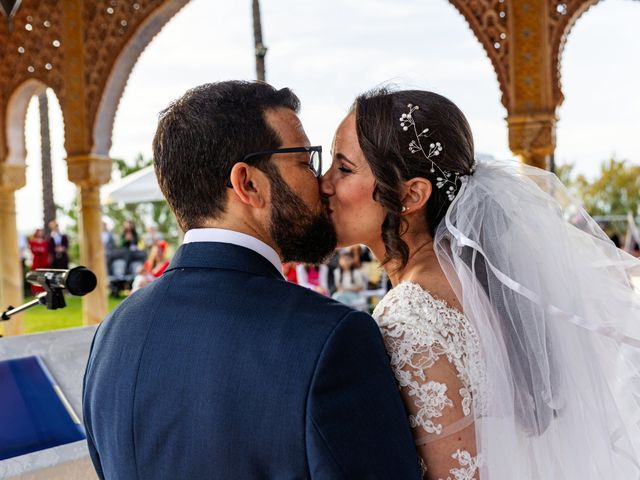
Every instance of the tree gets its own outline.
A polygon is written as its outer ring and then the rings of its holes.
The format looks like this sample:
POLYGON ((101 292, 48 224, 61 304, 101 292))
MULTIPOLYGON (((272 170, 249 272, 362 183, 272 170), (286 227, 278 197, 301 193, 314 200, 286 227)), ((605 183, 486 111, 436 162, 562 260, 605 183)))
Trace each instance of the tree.
POLYGON ((49 222, 56 219, 56 206, 54 201, 53 186, 53 178, 51 158, 51 150, 48 99, 45 91, 38 95, 40 123, 41 145, 41 166, 42 184, 43 206, 43 223, 46 234, 49 234, 49 222))
POLYGON ((261 81, 265 81, 265 57, 268 49, 264 46, 262 38, 262 30, 261 21, 259 0, 252 0, 253 24, 256 65, 256 70, 257 80, 261 81))
POLYGON ((640 203, 640 165, 630 165, 626 160, 618 161, 613 158, 601 165, 600 177, 590 183, 583 175, 579 175, 576 180, 578 189, 581 193, 585 207, 592 216, 605 215, 620 215, 625 216, 630 211, 636 214, 640 203))
MULTIPOLYGON (((560 165, 557 170, 558 176, 568 188, 582 202, 584 207, 592 217, 617 217, 626 218, 629 211, 636 217, 640 203, 640 165, 634 165, 625 160, 618 160, 612 158, 601 164, 599 176, 590 182, 584 175, 574 176, 573 172, 574 164, 560 165)), ((623 234, 626 230, 626 220, 621 220, 610 221, 610 229, 623 234)))

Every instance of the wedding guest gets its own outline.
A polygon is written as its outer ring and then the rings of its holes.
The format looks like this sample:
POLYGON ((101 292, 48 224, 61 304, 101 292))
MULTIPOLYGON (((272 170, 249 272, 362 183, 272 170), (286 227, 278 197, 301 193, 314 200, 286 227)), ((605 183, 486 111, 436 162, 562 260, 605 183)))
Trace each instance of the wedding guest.
POLYGON ((296 269, 296 264, 293 262, 287 262, 283 263, 283 274, 287 280, 288 281, 296 284, 298 283, 296 269))
POLYGON ((161 276, 169 265, 171 261, 166 256, 168 244, 165 240, 158 240, 152 248, 148 258, 143 267, 154 277, 157 278, 161 276))
POLYGON ((328 266, 323 264, 318 265, 306 264, 298 264, 296 268, 297 283, 301 286, 308 288, 326 296, 329 296, 328 279, 328 266))
MULTIPOLYGON (((37 228, 28 242, 32 257, 31 269, 34 270, 40 268, 49 268, 49 243, 45 238, 43 229, 37 228)), ((35 295, 43 291, 42 287, 31 285, 31 292, 35 295)))
POLYGON ((143 247, 146 251, 150 252, 151 248, 155 245, 158 240, 164 240, 163 235, 158 232, 155 225, 150 225, 146 227, 146 231, 142 236, 143 247))
POLYGON ((336 291, 331 297, 354 308, 361 309, 366 305, 366 300, 361 293, 364 289, 365 283, 361 270, 355 266, 354 256, 351 250, 346 249, 340 251, 339 260, 339 265, 333 272, 336 291))
POLYGON ((134 224, 132 220, 126 220, 123 224, 123 229, 121 237, 121 247, 126 248, 130 250, 138 250, 138 245, 139 237, 134 224))
POLYGON ((616 233, 614 233, 609 236, 609 237, 614 244, 617 248, 621 248, 622 244, 621 240, 618 234, 616 233))
POLYGON ((22 275, 23 293, 25 297, 31 293, 30 286, 31 286, 26 280, 27 267, 26 266, 28 245, 28 241, 27 236, 21 233, 18 233, 18 246, 20 254, 21 268, 22 275))
MULTIPOLYGON (((327 267, 329 272, 333 272, 339 265, 339 260, 340 250, 336 249, 330 257, 324 262, 327 267)), ((329 294, 331 295, 336 292, 336 288, 333 274, 328 274, 328 284, 329 294)))
POLYGON ((159 240, 151 249, 149 256, 134 279, 132 286, 132 292, 136 291, 152 282, 154 280, 162 275, 171 262, 166 257, 166 251, 168 246, 167 242, 163 240, 159 240))
POLYGON ((115 239, 107 223, 103 221, 102 224, 102 232, 101 236, 105 255, 108 256, 112 251, 115 247, 116 243, 115 244, 115 239))
POLYGON ((69 240, 67 235, 60 232, 59 227, 56 221, 52 220, 48 224, 50 232, 49 241, 48 241, 50 261, 50 267, 57 269, 65 269, 69 268, 69 258, 68 256, 69 240))
POLYGON ((354 265, 357 268, 361 268, 363 263, 370 262, 372 259, 370 251, 368 247, 364 245, 357 244, 350 247, 349 250, 351 251, 354 265))

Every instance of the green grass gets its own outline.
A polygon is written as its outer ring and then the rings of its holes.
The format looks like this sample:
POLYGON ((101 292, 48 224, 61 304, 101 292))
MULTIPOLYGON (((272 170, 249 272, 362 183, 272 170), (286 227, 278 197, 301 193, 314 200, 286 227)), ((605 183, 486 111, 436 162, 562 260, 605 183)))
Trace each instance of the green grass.
MULTIPOLYGON (((27 334, 29 333, 44 332, 53 330, 83 326, 82 317, 82 299, 79 297, 68 296, 64 298, 67 306, 61 309, 49 310, 43 305, 38 305, 29 309, 22 314, 23 326, 23 333, 27 334)), ((109 297, 108 302, 109 312, 125 298, 115 298, 109 297)), ((25 298, 25 303, 33 299, 33 297, 25 298)))

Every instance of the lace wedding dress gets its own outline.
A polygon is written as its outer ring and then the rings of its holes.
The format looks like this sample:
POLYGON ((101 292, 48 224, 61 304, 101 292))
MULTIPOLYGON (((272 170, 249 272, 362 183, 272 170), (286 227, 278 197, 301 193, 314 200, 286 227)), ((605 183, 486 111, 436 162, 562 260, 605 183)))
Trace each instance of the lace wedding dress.
POLYGON ((436 232, 433 251, 465 314, 452 309, 415 284, 402 283, 388 293, 374 312, 381 328, 414 433, 418 453, 423 459, 429 479, 536 480, 640 479, 640 297, 629 280, 640 276, 640 262, 618 249, 552 173, 515 162, 480 162, 474 174, 461 178, 461 187, 436 232))
POLYGON ((474 414, 482 410, 482 395, 479 389, 484 370, 480 354, 480 343, 476 333, 463 314, 437 299, 416 283, 403 282, 391 290, 378 305, 373 314, 380 327, 402 397, 409 413, 409 420, 422 461, 423 471, 429 473, 430 478, 441 478, 445 480, 470 480, 478 478, 480 460, 476 454, 474 423, 474 414))

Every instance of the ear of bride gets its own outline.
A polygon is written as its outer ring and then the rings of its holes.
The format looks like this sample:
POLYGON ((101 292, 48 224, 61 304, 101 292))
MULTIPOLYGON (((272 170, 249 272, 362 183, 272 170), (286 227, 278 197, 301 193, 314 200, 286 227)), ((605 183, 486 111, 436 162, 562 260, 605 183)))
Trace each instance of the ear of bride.
POLYGON ((418 211, 424 208, 432 193, 433 189, 431 182, 423 177, 416 177, 404 182, 402 202, 402 213, 407 214, 418 211))

